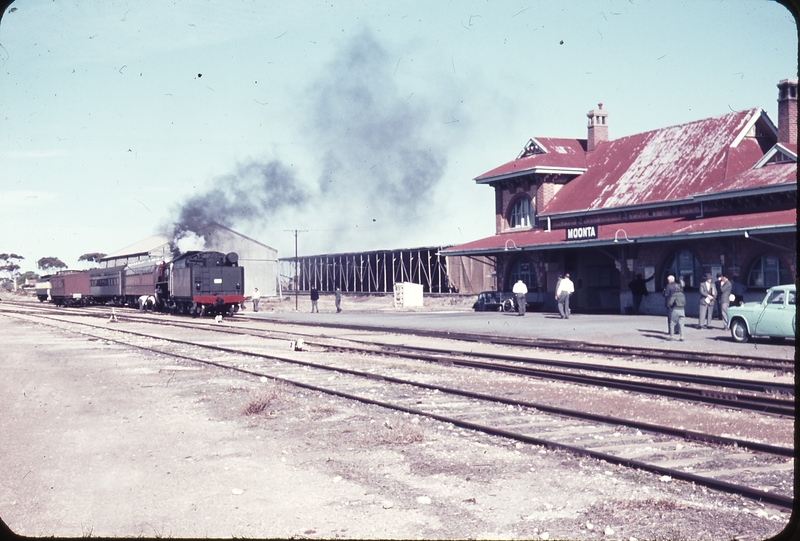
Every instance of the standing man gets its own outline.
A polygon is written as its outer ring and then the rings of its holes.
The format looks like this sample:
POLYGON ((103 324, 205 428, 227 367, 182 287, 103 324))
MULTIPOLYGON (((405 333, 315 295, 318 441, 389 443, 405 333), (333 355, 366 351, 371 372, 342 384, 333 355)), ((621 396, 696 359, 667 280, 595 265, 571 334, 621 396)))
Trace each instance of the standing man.
POLYGON ((570 314, 569 299, 574 292, 574 285, 570 278, 570 276, 567 272, 559 282, 557 286, 555 297, 558 303, 558 307, 560 315, 560 318, 569 319, 570 314))
POLYGON ((644 296, 648 295, 646 283, 655 278, 655 274, 649 278, 645 280, 641 274, 637 274, 635 279, 628 284, 629 290, 631 291, 633 298, 633 306, 635 315, 640 313, 640 307, 644 296))
POLYGON ((518 311, 518 316, 524 316, 526 311, 526 297, 528 290, 526 284, 521 280, 523 279, 518 279, 514 285, 512 291, 516 296, 517 305, 518 311))
POLYGON ((668 334, 672 335, 672 324, 671 313, 672 309, 670 305, 670 297, 673 295, 677 288, 680 288, 680 285, 675 282, 675 278, 672 274, 667 277, 667 286, 664 288, 663 295, 665 299, 665 303, 667 314, 668 334))
POLYGON ((684 336, 683 332, 684 328, 685 312, 686 299, 680 284, 675 284, 675 288, 670 296, 667 300, 667 305, 670 316, 670 323, 668 340, 673 340, 673 335, 677 333, 680 341, 684 341, 684 336))
POLYGON ((253 308, 254 312, 258 312, 258 306, 260 298, 260 294, 258 288, 254 288, 254 290, 252 296, 253 308))
POLYGON ((717 276, 718 282, 717 286, 718 296, 718 303, 720 314, 723 324, 723 329, 728 329, 728 320, 727 311, 730 304, 730 298, 733 286, 726 276, 721 274, 717 276))
POLYGON ((711 274, 706 274, 704 277, 704 282, 700 284, 699 291, 700 295, 699 316, 699 323, 698 327, 702 329, 708 329, 710 324, 711 317, 713 313, 714 304, 716 293, 711 274))
POLYGON ((319 293, 316 287, 312 285, 310 292, 310 297, 312 305, 311 313, 315 313, 314 312, 318 313, 318 305, 319 293))
POLYGON ((341 301, 342 293, 340 287, 336 287, 335 292, 335 305, 337 313, 341 313, 341 301))

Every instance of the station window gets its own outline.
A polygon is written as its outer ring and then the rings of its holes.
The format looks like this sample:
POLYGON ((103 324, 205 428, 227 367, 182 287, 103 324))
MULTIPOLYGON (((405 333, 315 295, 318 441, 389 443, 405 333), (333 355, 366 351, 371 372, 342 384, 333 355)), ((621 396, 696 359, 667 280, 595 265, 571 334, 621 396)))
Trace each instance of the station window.
POLYGON ((509 225, 511 228, 526 227, 530 227, 533 222, 533 210, 531 202, 527 197, 522 197, 515 202, 509 217, 509 225))
POLYGON ((667 281, 667 277, 670 275, 674 276, 677 281, 683 280, 685 287, 697 287, 702 278, 702 268, 696 257, 689 250, 682 250, 672 255, 668 260, 662 276, 662 285, 666 287, 667 281))
POLYGON ((748 278, 748 287, 761 288, 768 288, 778 285, 791 283, 792 281, 787 271, 778 257, 772 254, 766 254, 757 259, 751 268, 748 278))
POLYGON ((512 267, 509 276, 508 287, 509 291, 517 281, 521 279, 526 285, 529 291, 535 291, 538 289, 536 276, 529 261, 520 259, 516 261, 512 267))
POLYGON ((615 289, 619 287, 619 273, 613 265, 609 266, 595 266, 589 265, 586 269, 586 274, 588 287, 597 289, 610 288, 614 288, 615 289))

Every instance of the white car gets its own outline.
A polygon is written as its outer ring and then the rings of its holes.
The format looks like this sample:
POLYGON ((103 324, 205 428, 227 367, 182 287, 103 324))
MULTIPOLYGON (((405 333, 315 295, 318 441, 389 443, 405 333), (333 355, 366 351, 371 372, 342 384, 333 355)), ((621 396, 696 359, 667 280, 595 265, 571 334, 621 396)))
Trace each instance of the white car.
POLYGON ((759 303, 752 302, 730 307, 727 312, 729 325, 733 339, 738 342, 746 342, 750 337, 765 336, 775 339, 796 338, 796 285, 783 285, 770 288, 766 293, 765 298, 759 303))

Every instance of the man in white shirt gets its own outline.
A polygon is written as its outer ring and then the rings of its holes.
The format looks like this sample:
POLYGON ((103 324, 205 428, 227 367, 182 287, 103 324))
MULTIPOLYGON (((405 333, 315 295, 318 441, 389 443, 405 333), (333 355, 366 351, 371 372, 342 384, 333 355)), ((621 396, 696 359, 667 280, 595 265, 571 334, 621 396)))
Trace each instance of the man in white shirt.
POLYGON ((574 285, 570 278, 570 274, 565 274, 563 278, 559 281, 556 292, 555 297, 558 303, 558 307, 561 319, 562 318, 568 319, 570 314, 569 303, 569 298, 572 293, 574 293, 574 285))
POLYGON ((260 294, 258 288, 254 288, 253 294, 252 295, 252 299, 254 310, 254 312, 258 312, 258 307, 260 298, 260 294))
POLYGON ((512 291, 516 296, 517 303, 518 307, 518 316, 524 316, 526 309, 526 295, 528 291, 526 284, 520 279, 513 285, 512 291))

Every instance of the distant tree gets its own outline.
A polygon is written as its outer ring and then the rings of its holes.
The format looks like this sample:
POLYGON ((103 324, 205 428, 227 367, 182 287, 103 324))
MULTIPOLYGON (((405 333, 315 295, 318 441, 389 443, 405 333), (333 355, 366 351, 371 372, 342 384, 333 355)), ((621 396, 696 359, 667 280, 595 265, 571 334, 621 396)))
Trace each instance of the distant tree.
POLYGON ((0 253, 0 260, 4 260, 15 259, 21 260, 25 258, 24 257, 13 253, 9 254, 5 253, 0 253))
POLYGON ((52 270, 57 272, 58 270, 67 268, 67 265, 60 260, 59 258, 55 257, 43 257, 37 261, 37 267, 43 271, 47 272, 52 270))
POLYGON ((81 255, 78 259, 79 262, 83 261, 92 262, 98 262, 108 254, 97 252, 92 253, 88 253, 81 255))
POLYGON ((25 257, 12 253, 0 253, 0 273, 6 274, 7 276, 2 277, 2 281, 0 281, 0 286, 4 289, 13 289, 15 283, 13 279, 14 274, 20 269, 20 265, 16 262, 11 260, 21 260, 25 257))
POLYGON ((0 271, 9 273, 10 274, 20 269, 19 264, 10 260, 14 259, 21 260, 25 258, 13 253, 9 254, 5 253, 0 253, 0 271))
POLYGON ((27 280, 39 280, 39 275, 32 271, 26 271, 25 273, 19 274, 16 278, 16 282, 18 286, 24 286, 27 280))

